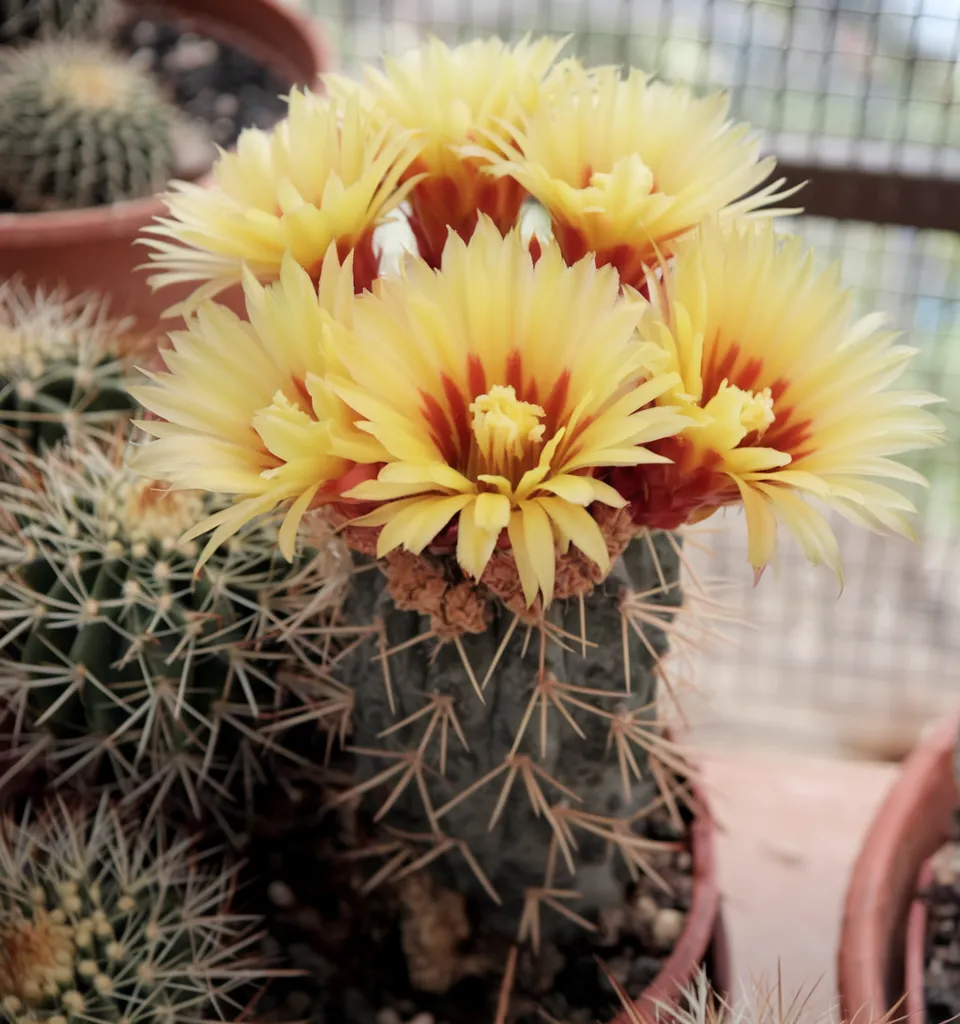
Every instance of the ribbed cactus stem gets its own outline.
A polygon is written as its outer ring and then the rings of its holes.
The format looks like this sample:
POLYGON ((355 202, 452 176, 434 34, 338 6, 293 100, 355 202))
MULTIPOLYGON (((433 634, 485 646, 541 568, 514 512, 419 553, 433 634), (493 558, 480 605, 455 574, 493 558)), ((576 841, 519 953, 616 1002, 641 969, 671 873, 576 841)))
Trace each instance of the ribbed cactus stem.
MULTIPOLYGON (((439 847, 443 856, 430 860, 429 868, 444 885, 486 904, 484 920, 514 934, 538 890, 549 888, 569 891, 568 909, 589 918, 604 908, 621 905, 629 878, 643 869, 645 847, 631 823, 656 797, 658 784, 645 743, 670 751, 655 722, 659 662, 668 648, 666 631, 680 601, 678 540, 663 533, 638 537, 627 546, 608 577, 583 597, 554 602, 540 621, 528 622, 498 602, 490 603, 486 630, 427 641, 439 623, 413 611, 399 611, 382 574, 370 570, 356 574, 343 620, 381 625, 345 665, 345 680, 355 691, 352 744, 357 751, 358 792, 366 792, 367 806, 396 835, 410 836, 411 851, 406 866, 439 847), (630 609, 648 610, 642 625, 630 609)), ((560 938, 578 926, 562 913, 543 909, 540 938, 560 938)))

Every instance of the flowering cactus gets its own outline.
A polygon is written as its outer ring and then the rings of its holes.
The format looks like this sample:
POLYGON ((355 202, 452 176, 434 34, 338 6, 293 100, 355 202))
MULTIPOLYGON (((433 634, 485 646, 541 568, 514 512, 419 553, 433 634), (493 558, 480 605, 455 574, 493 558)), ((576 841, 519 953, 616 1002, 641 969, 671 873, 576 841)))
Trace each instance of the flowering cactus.
MULTIPOLYGON (((355 573, 331 627, 326 669, 351 693, 355 781, 338 799, 360 802, 387 831, 370 884, 431 877, 467 897, 496 903, 486 919, 524 943, 559 937, 621 903, 630 877, 655 872, 643 814, 657 794, 675 804, 684 760, 661 726, 656 707, 664 657, 681 611, 679 529, 728 506, 746 510, 750 562, 757 576, 774 554, 780 525, 817 561, 841 569, 833 534, 812 499, 871 529, 908 533, 910 502, 881 480, 917 480, 890 457, 941 438, 928 396, 889 388, 910 357, 872 318, 854 324, 834 273, 817 274, 796 244, 773 234, 779 184, 759 187, 772 169, 742 129, 726 125, 724 102, 566 61, 550 65, 556 46, 467 45, 450 51, 436 42, 353 85, 333 79, 334 98, 308 101, 332 112, 354 102, 340 145, 363 128, 376 144, 353 168, 353 181, 402 142, 405 162, 376 174, 395 191, 380 206, 406 216, 419 247, 390 272, 355 242, 355 230, 328 231, 338 211, 354 210, 349 189, 329 184, 322 195, 323 231, 282 239, 279 226, 315 214, 301 189, 263 189, 277 209, 238 225, 221 215, 227 190, 193 198, 189 213, 173 197, 156 255, 166 275, 189 274, 207 281, 160 374, 135 397, 160 417, 134 461, 141 472, 183 489, 215 486, 236 496, 235 506, 191 528, 190 539, 212 531, 207 556, 252 517, 281 508, 280 548, 290 556, 298 530, 318 519, 335 524, 354 553, 355 573), (229 276, 243 279, 248 320, 202 299, 229 276), (554 236, 529 238, 518 218, 517 193, 546 207, 554 236), (261 221, 271 254, 246 245, 261 221), (510 202, 489 204, 497 183, 509 182, 510 202)), ((289 145, 298 113, 261 143, 258 154, 289 145)), ((243 151, 221 167, 230 180, 261 165, 243 151)), ((421 987, 444 988, 459 976, 453 971, 414 973, 421 987)), ((301 177, 321 167, 304 149, 301 177)))

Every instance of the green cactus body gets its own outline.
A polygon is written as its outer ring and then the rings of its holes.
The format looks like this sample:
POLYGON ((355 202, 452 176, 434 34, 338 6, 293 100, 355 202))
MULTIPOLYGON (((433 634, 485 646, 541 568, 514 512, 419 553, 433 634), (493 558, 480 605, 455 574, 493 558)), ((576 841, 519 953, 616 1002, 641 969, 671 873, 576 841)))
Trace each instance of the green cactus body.
POLYGON ((168 1021, 236 1019, 238 989, 270 975, 269 965, 258 958, 250 919, 230 913, 229 900, 237 872, 228 865, 213 863, 204 871, 188 839, 166 836, 159 828, 143 830, 142 823, 126 824, 104 802, 90 809, 68 810, 63 803, 52 802, 41 815, 27 815, 20 823, 5 819, 0 826, 0 1021, 16 1024, 78 1020, 98 1022, 168 1021))
POLYGON ((16 280, 0 283, 0 425, 16 432, 30 449, 37 451, 61 441, 68 434, 75 437, 87 430, 110 429, 137 407, 126 391, 126 379, 130 368, 122 350, 131 321, 111 320, 103 303, 89 296, 66 297, 57 293, 31 292, 16 280))
MULTIPOLYGON (((354 693, 351 743, 355 752, 357 783, 342 798, 362 796, 373 819, 388 828, 390 863, 377 877, 398 882, 423 870, 482 909, 485 925, 521 941, 565 941, 605 911, 622 907, 630 881, 649 873, 660 851, 665 854, 672 846, 644 833, 643 814, 663 795, 669 804, 678 798, 677 774, 685 772, 680 750, 664 736, 656 702, 669 641, 681 604, 679 539, 658 532, 609 546, 616 561, 608 578, 579 588, 578 594, 526 612, 513 570, 513 594, 492 578, 513 566, 507 551, 494 556, 488 590, 463 580, 449 556, 388 555, 384 572, 357 573, 344 607, 344 622, 381 624, 337 672, 354 693), (486 608, 481 614, 463 612, 478 593, 486 608), (374 670, 379 658, 389 666, 389 676, 374 670)), ((440 977, 411 963, 415 985, 440 991, 454 979, 440 977)), ((572 552, 562 573, 590 572, 586 560, 572 552)), ((672 839, 682 838, 682 822, 678 816, 672 839)))
POLYGON ((109 32, 116 18, 118 7, 116 0, 0 0, 0 44, 18 43, 25 40, 57 38, 96 39, 104 38, 109 32))
POLYGON ((273 677, 285 663, 319 660, 306 639, 294 634, 333 599, 337 584, 336 550, 324 542, 305 548, 292 567, 276 553, 276 530, 269 523, 250 529, 218 550, 198 573, 198 546, 178 541, 183 532, 218 507, 214 498, 195 492, 174 492, 137 476, 111 455, 91 446, 80 451, 55 451, 42 461, 24 454, 12 459, 14 480, 0 484, 0 498, 13 522, 0 557, 0 652, 7 658, 0 668, 0 695, 21 709, 25 722, 52 735, 66 775, 100 766, 100 778, 134 791, 179 789, 199 815, 205 786, 214 797, 233 767, 254 765, 255 729, 278 711, 281 698, 273 677))
POLYGON ((11 54, 0 75, 0 187, 17 209, 28 211, 81 208, 144 197, 164 188, 173 167, 172 131, 176 114, 151 78, 128 59, 95 45, 70 40, 40 43, 11 54))

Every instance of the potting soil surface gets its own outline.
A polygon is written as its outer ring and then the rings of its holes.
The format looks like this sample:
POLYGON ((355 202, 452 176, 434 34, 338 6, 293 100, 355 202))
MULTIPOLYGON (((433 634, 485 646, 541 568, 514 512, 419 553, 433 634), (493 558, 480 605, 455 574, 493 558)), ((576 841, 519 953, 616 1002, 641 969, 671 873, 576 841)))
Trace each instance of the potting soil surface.
POLYGON ((120 32, 119 47, 130 54, 158 78, 171 98, 201 135, 212 143, 225 148, 232 147, 244 127, 271 128, 285 115, 286 103, 283 98, 291 84, 252 57, 233 47, 189 30, 175 20, 140 18, 128 22, 120 32))

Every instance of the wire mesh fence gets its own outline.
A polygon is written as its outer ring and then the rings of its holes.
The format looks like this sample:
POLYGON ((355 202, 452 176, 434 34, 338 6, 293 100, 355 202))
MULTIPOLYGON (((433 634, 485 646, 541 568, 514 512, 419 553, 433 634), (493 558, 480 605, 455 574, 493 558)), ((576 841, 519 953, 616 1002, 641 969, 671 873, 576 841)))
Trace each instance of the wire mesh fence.
POLYGON ((730 93, 733 116, 752 123, 791 181, 811 179, 800 200, 812 214, 789 224, 817 248, 820 262, 839 260, 861 310, 882 309, 919 350, 908 385, 936 391, 946 397, 947 444, 913 462, 930 479, 930 491, 914 495, 920 510, 920 545, 865 534, 837 523, 847 568, 842 596, 828 571, 810 569, 785 549, 778 577, 755 589, 747 566, 742 521, 731 519, 702 530, 690 549, 695 571, 732 580, 724 592, 729 644, 709 643, 691 668, 703 698, 690 705, 699 729, 720 738, 751 737, 869 755, 895 754, 927 719, 960 701, 960 233, 960 76, 960 0, 299 0, 324 26, 341 69, 351 74, 387 53, 401 52, 432 33, 451 43, 491 33, 513 40, 528 32, 573 34, 568 49, 591 63, 623 62, 702 90, 722 89, 730 93))

